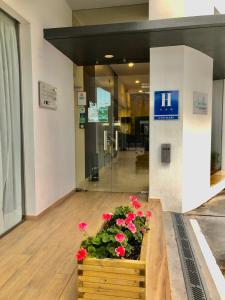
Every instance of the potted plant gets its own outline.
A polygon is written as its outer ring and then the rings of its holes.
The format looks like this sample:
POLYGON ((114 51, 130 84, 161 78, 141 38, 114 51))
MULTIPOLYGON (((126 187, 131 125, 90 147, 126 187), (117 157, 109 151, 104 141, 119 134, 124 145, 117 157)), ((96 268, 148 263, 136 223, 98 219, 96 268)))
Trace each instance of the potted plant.
POLYGON ((148 243, 149 221, 152 215, 151 211, 143 212, 141 209, 141 205, 136 196, 130 196, 131 206, 123 206, 116 208, 114 214, 105 212, 102 216, 104 223, 101 230, 93 238, 87 235, 88 224, 83 222, 78 225, 79 230, 85 234, 86 238, 81 244, 80 248, 76 254, 76 258, 78 262, 78 299, 125 299, 146 299, 147 290, 145 285, 147 276, 146 267, 148 252, 148 243))

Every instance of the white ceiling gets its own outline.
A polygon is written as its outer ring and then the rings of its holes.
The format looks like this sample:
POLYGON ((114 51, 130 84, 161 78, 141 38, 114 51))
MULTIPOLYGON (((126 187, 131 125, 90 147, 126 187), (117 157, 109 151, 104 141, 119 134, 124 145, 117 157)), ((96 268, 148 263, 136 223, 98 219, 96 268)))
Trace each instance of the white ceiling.
POLYGON ((96 8, 111 7, 115 6, 132 5, 146 3, 148 3, 148 0, 67 0, 68 3, 73 10, 88 9, 96 8))

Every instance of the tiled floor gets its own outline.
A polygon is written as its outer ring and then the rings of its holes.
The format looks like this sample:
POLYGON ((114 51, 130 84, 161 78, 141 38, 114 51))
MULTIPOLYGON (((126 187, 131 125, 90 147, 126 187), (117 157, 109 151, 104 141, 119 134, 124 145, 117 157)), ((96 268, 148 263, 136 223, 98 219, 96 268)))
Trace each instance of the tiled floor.
POLYGON ((112 160, 114 161, 101 169, 99 176, 99 181, 95 182, 86 180, 81 187, 90 191, 96 191, 129 192, 136 192, 147 191, 148 193, 149 187, 149 173, 148 162, 136 164, 136 157, 142 153, 142 151, 129 151, 119 151, 117 157, 112 160))

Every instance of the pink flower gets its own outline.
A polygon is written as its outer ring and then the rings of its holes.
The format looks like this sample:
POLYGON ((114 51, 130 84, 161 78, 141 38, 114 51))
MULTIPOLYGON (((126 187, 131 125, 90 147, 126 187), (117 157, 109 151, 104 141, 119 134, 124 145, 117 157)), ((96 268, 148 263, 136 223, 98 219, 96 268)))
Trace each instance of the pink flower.
POLYGON ((135 234, 137 230, 135 225, 133 223, 129 223, 128 226, 127 226, 130 231, 134 234, 135 234))
POLYGON ((125 239, 125 235, 123 233, 119 233, 115 235, 115 240, 120 243, 122 243, 125 239))
POLYGON ((119 257, 124 257, 125 253, 125 248, 121 246, 120 246, 116 248, 115 251, 116 255, 119 257))
POLYGON ((78 224, 78 229, 81 231, 85 231, 88 227, 87 223, 82 222, 78 224))
POLYGON ((103 213, 102 217, 104 221, 110 221, 112 218, 113 214, 111 213, 103 213))
POLYGON ((137 196, 133 195, 132 195, 129 197, 132 204, 133 201, 138 201, 138 200, 137 196))
POLYGON ((125 216, 132 221, 134 221, 136 216, 134 213, 129 213, 125 216))
POLYGON ((117 219, 116 222, 117 225, 120 226, 125 226, 125 220, 123 219, 117 219))
POLYGON ((129 225, 127 224, 132 223, 132 220, 131 219, 127 217, 125 220, 126 225, 129 225))
POLYGON ((80 248, 76 254, 76 257, 77 261, 82 261, 86 258, 87 254, 87 250, 85 248, 81 248, 81 250, 80 248))
POLYGON ((142 211, 138 211, 137 214, 137 216, 142 217, 144 217, 144 215, 142 211))
POLYGON ((141 207, 141 203, 138 201, 134 201, 133 200, 132 205, 135 209, 139 209, 141 207))
POLYGON ((147 211, 146 214, 146 218, 150 219, 152 216, 152 212, 151 211, 147 211))

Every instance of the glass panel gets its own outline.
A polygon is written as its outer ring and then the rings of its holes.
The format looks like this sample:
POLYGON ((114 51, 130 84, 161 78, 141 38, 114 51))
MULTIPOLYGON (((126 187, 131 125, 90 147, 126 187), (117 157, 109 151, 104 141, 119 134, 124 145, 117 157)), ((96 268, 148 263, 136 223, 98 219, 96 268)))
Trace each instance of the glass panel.
POLYGON ((91 191, 111 191, 111 176, 112 144, 112 104, 114 93, 114 74, 109 66, 94 66, 90 67, 84 67, 84 83, 87 94, 87 104, 86 113, 87 115, 85 127, 85 166, 86 172, 85 176, 86 178, 83 187, 84 188, 91 191))
POLYGON ((222 135, 223 113, 223 101, 224 81, 222 80, 217 80, 213 82, 213 95, 212 116, 212 128, 211 149, 211 174, 213 174, 220 170, 221 170, 222 158, 222 135))
POLYGON ((114 139, 113 148, 112 171, 112 191, 117 192, 148 192, 149 182, 149 63, 144 64, 135 64, 131 70, 127 65, 113 65, 112 67, 117 74, 117 94, 114 98, 113 133, 114 139))
POLYGON ((86 120, 84 132, 85 140, 85 177, 84 184, 79 187, 92 191, 136 192, 144 191, 148 192, 149 180, 149 63, 135 64, 133 68, 129 68, 127 64, 115 65, 84 67, 84 89, 87 93, 86 120))

